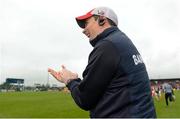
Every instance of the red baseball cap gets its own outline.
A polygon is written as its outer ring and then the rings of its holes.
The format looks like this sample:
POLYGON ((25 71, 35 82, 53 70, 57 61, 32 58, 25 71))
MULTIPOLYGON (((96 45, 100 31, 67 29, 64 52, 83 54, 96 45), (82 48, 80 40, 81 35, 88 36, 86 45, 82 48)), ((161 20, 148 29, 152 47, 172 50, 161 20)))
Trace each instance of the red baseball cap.
POLYGON ((76 17, 77 24, 80 26, 78 27, 85 28, 85 20, 93 16, 94 15, 103 16, 111 20, 117 25, 118 25, 118 20, 117 16, 113 10, 107 7, 97 7, 99 8, 95 8, 91 10, 84 15, 76 17))

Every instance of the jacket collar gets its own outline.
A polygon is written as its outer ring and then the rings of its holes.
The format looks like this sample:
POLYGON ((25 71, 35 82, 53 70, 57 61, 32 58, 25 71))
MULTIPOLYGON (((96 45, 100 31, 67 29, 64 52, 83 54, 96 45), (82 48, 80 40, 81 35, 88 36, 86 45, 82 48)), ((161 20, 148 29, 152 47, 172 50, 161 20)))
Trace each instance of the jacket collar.
POLYGON ((92 40, 91 39, 90 44, 94 47, 97 43, 99 41, 102 39, 103 39, 113 32, 119 30, 118 27, 114 26, 109 28, 108 28, 103 31, 103 32, 98 35, 92 40))

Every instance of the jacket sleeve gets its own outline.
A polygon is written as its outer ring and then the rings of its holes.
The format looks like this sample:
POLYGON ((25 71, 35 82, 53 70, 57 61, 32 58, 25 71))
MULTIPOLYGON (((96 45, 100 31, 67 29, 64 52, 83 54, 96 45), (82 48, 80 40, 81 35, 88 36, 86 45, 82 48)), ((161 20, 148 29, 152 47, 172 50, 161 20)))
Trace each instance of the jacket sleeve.
POLYGON ((115 48, 111 42, 109 41, 102 41, 102 43, 96 47, 94 49, 91 53, 89 57, 88 65, 87 66, 83 73, 83 80, 79 80, 79 79, 71 81, 67 86, 68 88, 71 92, 71 94, 74 100, 78 106, 85 110, 89 110, 95 107, 98 102, 107 88, 112 79, 114 74, 116 73, 117 67, 119 61, 119 57, 115 48))

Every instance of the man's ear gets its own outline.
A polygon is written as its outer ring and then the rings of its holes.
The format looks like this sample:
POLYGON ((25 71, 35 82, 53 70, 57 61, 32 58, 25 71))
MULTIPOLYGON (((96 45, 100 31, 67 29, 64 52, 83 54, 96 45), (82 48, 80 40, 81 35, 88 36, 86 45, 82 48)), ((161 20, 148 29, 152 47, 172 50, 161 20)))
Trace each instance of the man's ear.
POLYGON ((103 16, 99 16, 98 21, 99 26, 103 26, 105 23, 105 18, 103 16))

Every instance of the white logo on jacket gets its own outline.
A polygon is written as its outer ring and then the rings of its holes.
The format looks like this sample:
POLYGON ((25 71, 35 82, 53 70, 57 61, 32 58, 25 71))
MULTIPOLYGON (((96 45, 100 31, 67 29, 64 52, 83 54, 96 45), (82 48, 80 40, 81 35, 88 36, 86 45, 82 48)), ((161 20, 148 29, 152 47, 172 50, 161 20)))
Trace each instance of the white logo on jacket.
POLYGON ((138 55, 132 55, 133 61, 134 59, 134 64, 137 65, 143 63, 144 63, 142 59, 141 55, 137 54, 138 55))

